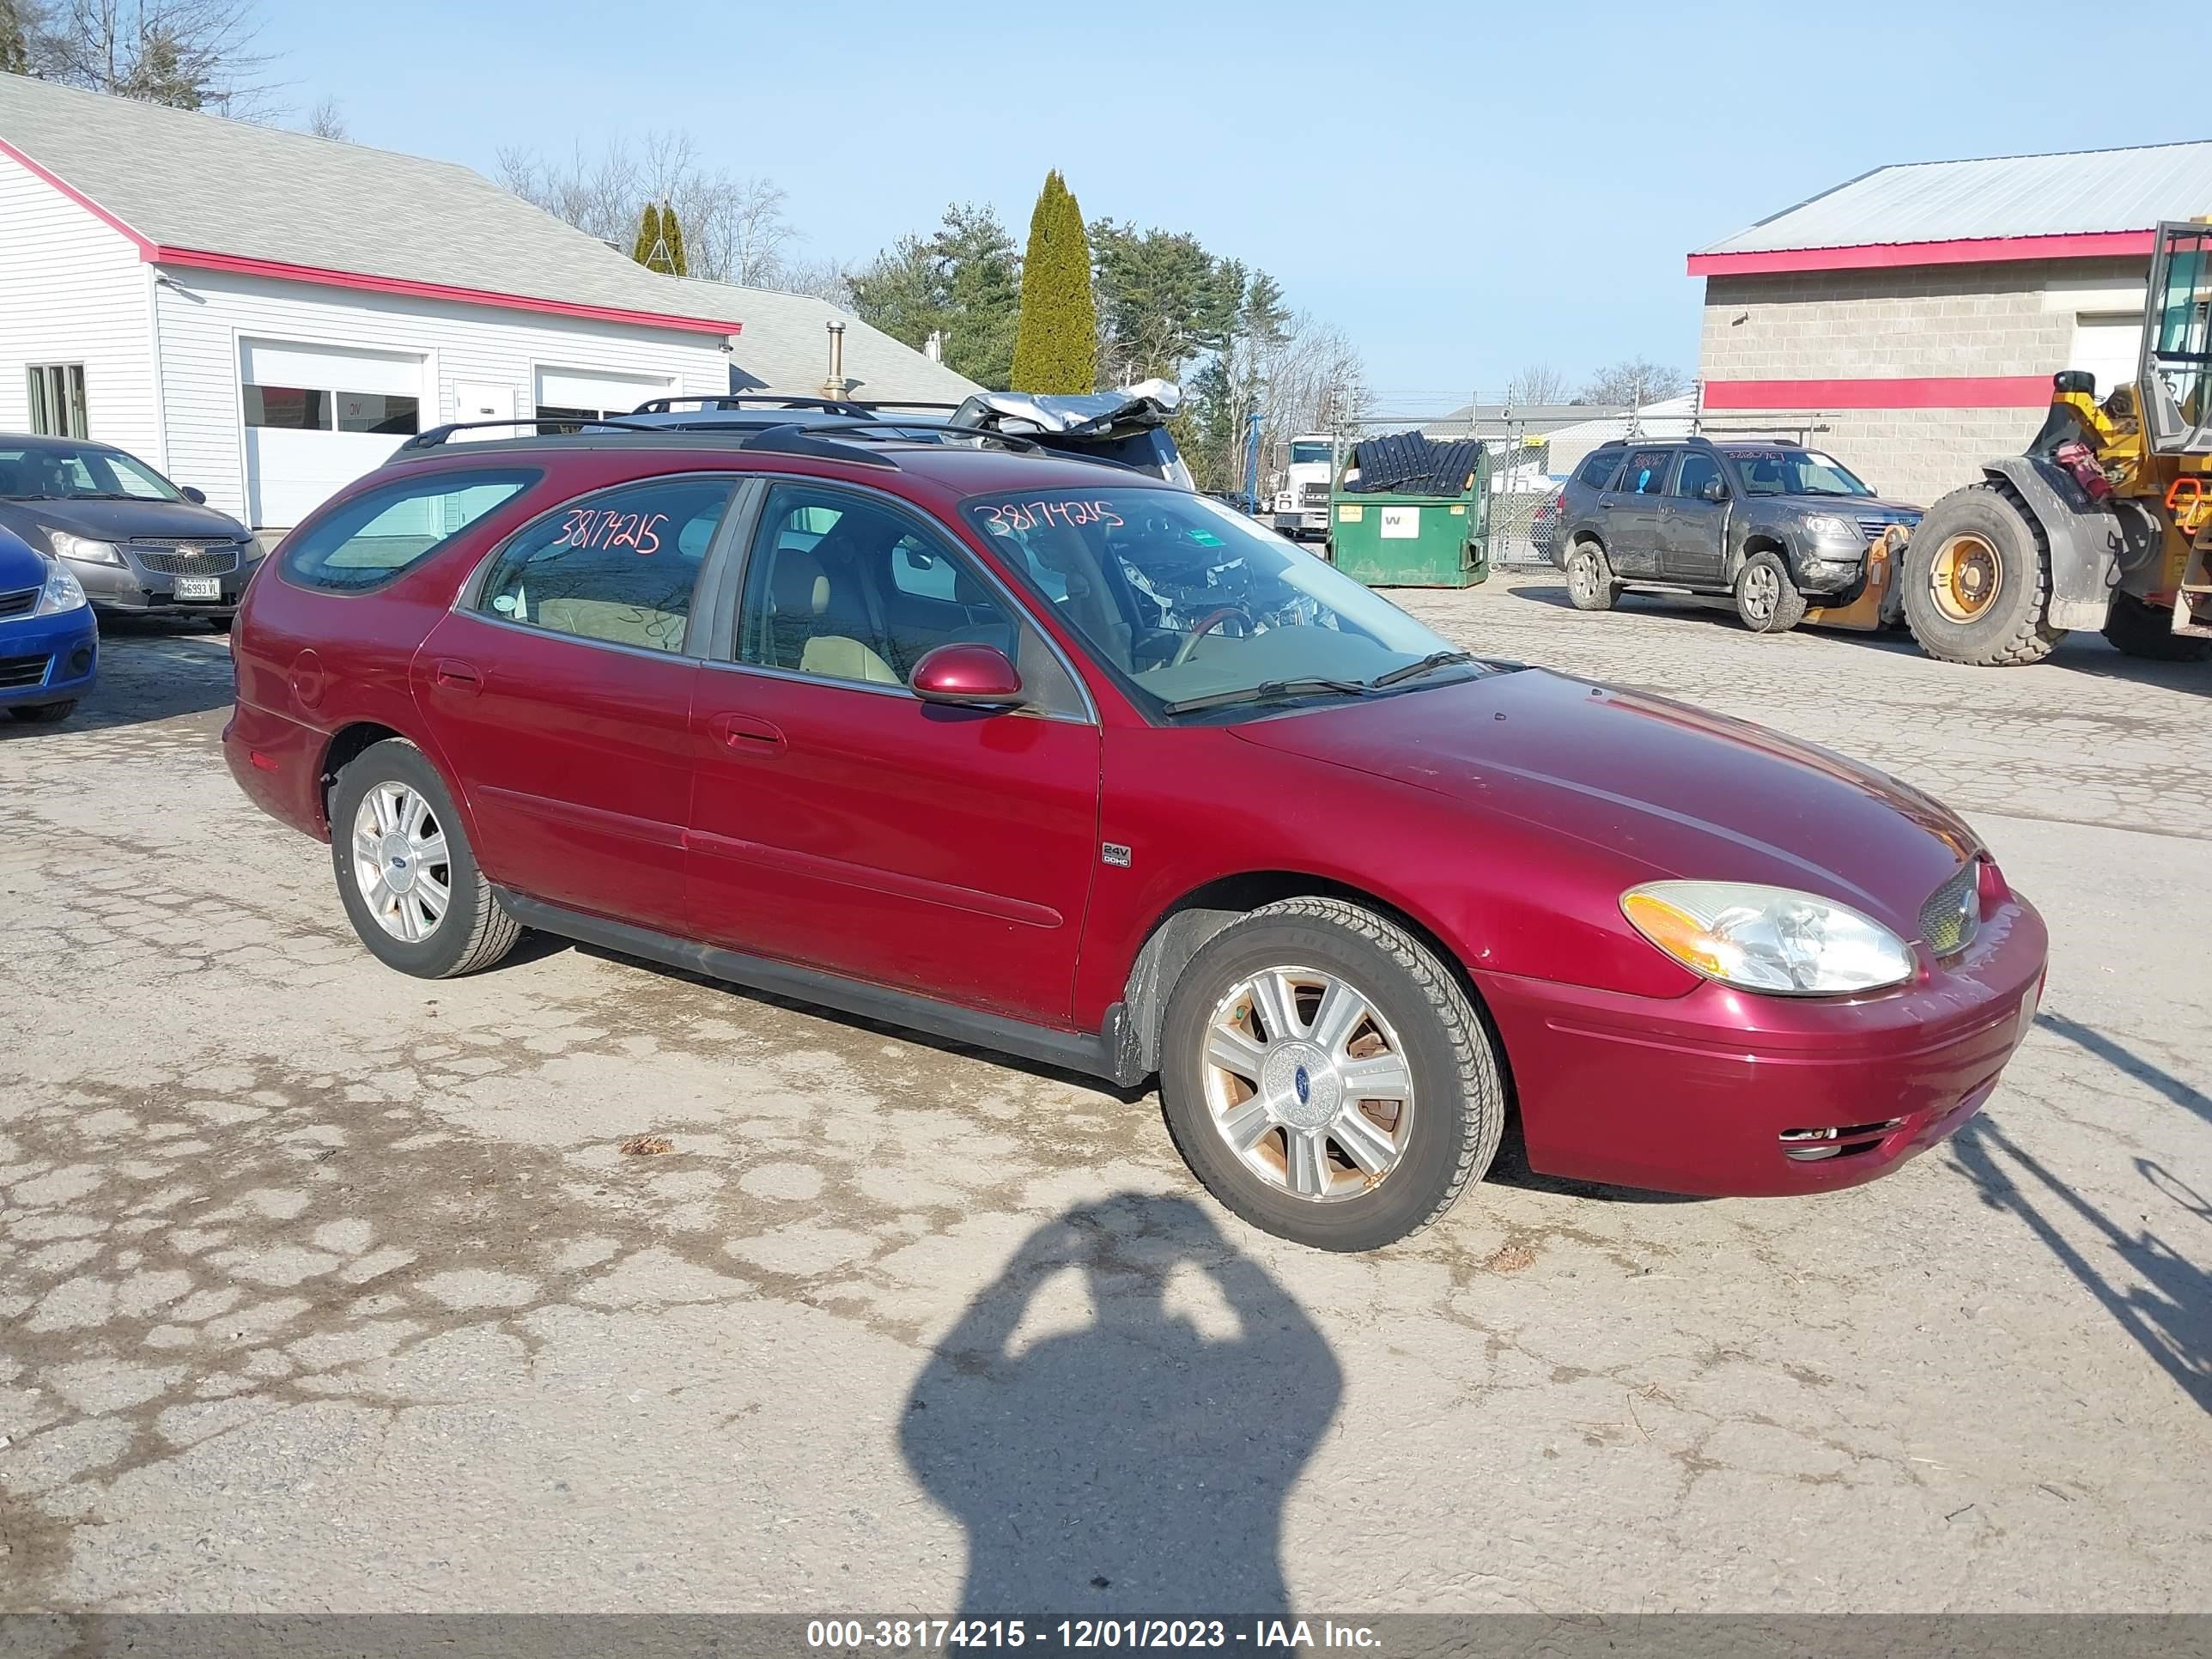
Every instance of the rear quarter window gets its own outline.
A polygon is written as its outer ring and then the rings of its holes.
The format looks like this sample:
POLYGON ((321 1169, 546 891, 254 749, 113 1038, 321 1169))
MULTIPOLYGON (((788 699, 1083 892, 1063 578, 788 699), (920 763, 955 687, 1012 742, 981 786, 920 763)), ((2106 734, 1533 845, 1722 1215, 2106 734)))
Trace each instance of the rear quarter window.
POLYGON ((1622 452, 1617 450, 1609 452, 1599 452, 1586 460, 1576 475, 1577 482, 1585 486, 1601 489, 1607 485, 1621 459, 1622 452))
POLYGON ((532 468, 441 472, 396 481, 356 496, 284 539, 279 568, 287 580, 305 588, 335 592, 360 592, 380 586, 430 557, 471 525, 532 487, 543 475, 532 468))

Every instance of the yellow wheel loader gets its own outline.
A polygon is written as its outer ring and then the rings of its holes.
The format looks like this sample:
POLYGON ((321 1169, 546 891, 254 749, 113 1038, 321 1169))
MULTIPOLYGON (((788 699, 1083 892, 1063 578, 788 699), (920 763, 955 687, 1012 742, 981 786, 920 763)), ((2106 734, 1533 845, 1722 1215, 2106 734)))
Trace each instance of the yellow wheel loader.
POLYGON ((2073 370, 2056 374, 2050 415, 2026 454, 1985 464, 1983 479, 1939 499, 1904 544, 1896 580, 1904 618, 1923 650, 1935 658, 1975 665, 2011 665, 2039 660, 2069 629, 2098 629, 2124 654, 2179 661, 2212 654, 2212 220, 2159 226, 2146 307, 2143 346, 2136 378, 2098 402, 2093 376, 2073 370))

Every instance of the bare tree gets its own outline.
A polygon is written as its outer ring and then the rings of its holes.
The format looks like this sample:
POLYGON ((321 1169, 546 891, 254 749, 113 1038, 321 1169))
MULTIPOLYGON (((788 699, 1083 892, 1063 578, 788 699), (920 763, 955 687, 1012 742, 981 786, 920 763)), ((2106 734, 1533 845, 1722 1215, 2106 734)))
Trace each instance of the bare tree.
POLYGON ((1688 389, 1688 379, 1679 368, 1652 363, 1641 356, 1620 361, 1599 372, 1586 383, 1579 395, 1580 403, 1637 408, 1680 394, 1688 389))
POLYGON ((339 100, 333 96, 326 96, 317 102, 308 114, 303 131, 314 136, 334 140, 348 140, 349 133, 339 100))
POLYGON ((1262 455, 1271 453, 1272 446, 1300 434, 1328 430, 1334 422, 1353 420, 1365 411, 1370 400, 1363 356, 1343 330, 1300 312, 1290 318, 1280 343, 1262 354, 1257 366, 1266 392, 1261 406, 1262 455))
POLYGON ((846 261, 829 257, 816 258, 787 258, 781 260, 767 286, 788 292, 810 295, 849 311, 854 304, 852 288, 854 268, 846 261))
POLYGON ((1540 362, 1523 366, 1508 381, 1505 394, 1506 402, 1516 406, 1540 406, 1565 404, 1570 392, 1566 374, 1548 363, 1540 362))
POLYGON ((566 162, 552 161, 529 149, 508 149, 497 153, 499 182, 516 195, 611 245, 628 250, 648 202, 674 209, 684 228, 688 266, 694 275, 722 281, 773 286, 794 234, 785 215, 786 192, 770 179, 709 168, 701 159, 691 136, 683 131, 647 132, 635 147, 617 138, 595 156, 577 149, 566 162))
POLYGON ((272 59, 254 49, 260 27, 253 0, 52 0, 48 5, 17 8, 31 14, 32 26, 25 31, 30 72, 43 78, 128 98, 250 118, 265 113, 272 86, 258 77, 272 59))

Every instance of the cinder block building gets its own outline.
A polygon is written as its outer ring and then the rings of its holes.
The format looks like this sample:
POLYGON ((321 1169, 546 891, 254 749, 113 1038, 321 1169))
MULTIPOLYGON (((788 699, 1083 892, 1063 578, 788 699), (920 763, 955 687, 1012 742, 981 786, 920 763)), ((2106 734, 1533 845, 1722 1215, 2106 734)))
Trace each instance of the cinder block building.
POLYGON ((2154 225, 2212 214, 2212 141, 2109 150, 1891 166, 1853 179, 1689 255, 1688 271, 1706 284, 1700 350, 1700 419, 1705 428, 1802 432, 1886 494, 1925 502, 1975 476, 1983 459, 2018 451, 2039 426, 2055 371, 2071 368, 2094 373, 2100 392, 2135 374, 2154 225))

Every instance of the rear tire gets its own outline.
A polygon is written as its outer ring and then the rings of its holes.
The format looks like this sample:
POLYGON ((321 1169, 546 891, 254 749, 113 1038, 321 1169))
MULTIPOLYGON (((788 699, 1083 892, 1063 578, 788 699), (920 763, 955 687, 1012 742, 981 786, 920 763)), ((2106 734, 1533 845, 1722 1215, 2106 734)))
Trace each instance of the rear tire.
POLYGON ((1224 1206, 1260 1229, 1312 1248, 1346 1252, 1376 1249, 1414 1233, 1439 1218, 1495 1158, 1504 1115, 1500 1061, 1487 1030, 1454 975, 1415 936, 1376 914, 1341 900, 1306 896, 1266 906, 1229 925, 1199 950, 1178 978, 1168 1003, 1163 1034, 1161 1084, 1164 1116, 1191 1170, 1224 1206), (1259 1115, 1257 1138, 1239 1133, 1250 1109, 1275 1102, 1259 1115), (1273 1000, 1260 987, 1285 988, 1273 1000))
POLYGON ((77 702, 74 699, 40 705, 15 707, 9 711, 15 720, 21 722, 34 724, 57 723, 65 719, 76 708, 77 702))
POLYGON ((362 944, 385 964, 416 977, 435 979, 459 976, 490 967, 510 951, 524 930, 501 907, 477 863, 453 799, 436 770, 413 744, 395 738, 374 744, 343 767, 332 790, 330 813, 333 868, 342 901, 362 944), (368 803, 373 792, 397 814, 393 828, 374 836, 379 805, 368 803), (403 859, 412 861, 398 891, 382 870, 403 859), (434 908, 427 896, 434 890, 445 896, 434 908))
POLYGON ((1759 552, 1749 558, 1739 573, 1733 591, 1739 617, 1748 630, 1761 634, 1778 634, 1791 630, 1802 620, 1807 610, 1806 601, 1781 560, 1771 552, 1759 552))
POLYGON ((210 617, 204 619, 211 630, 218 634, 228 634, 232 629, 234 618, 231 615, 220 617, 210 617))
POLYGON ((1944 496, 1927 513, 1908 543, 1900 578, 1905 619, 1924 653, 1938 659, 1976 666, 2019 665, 2039 661, 2065 634, 2045 621, 2051 584, 2047 541, 2044 530, 2007 484, 1987 479, 1944 496))
POLYGON ((2212 655, 2212 640, 2172 633, 2170 611, 2121 592, 2112 594, 2102 635, 2124 655, 2145 660, 2194 662, 2212 655))
POLYGON ((1564 568, 1571 601, 1577 609, 1587 611, 1601 611, 1612 609, 1623 587, 1614 578, 1602 549, 1594 543, 1583 541, 1570 550, 1564 568))

